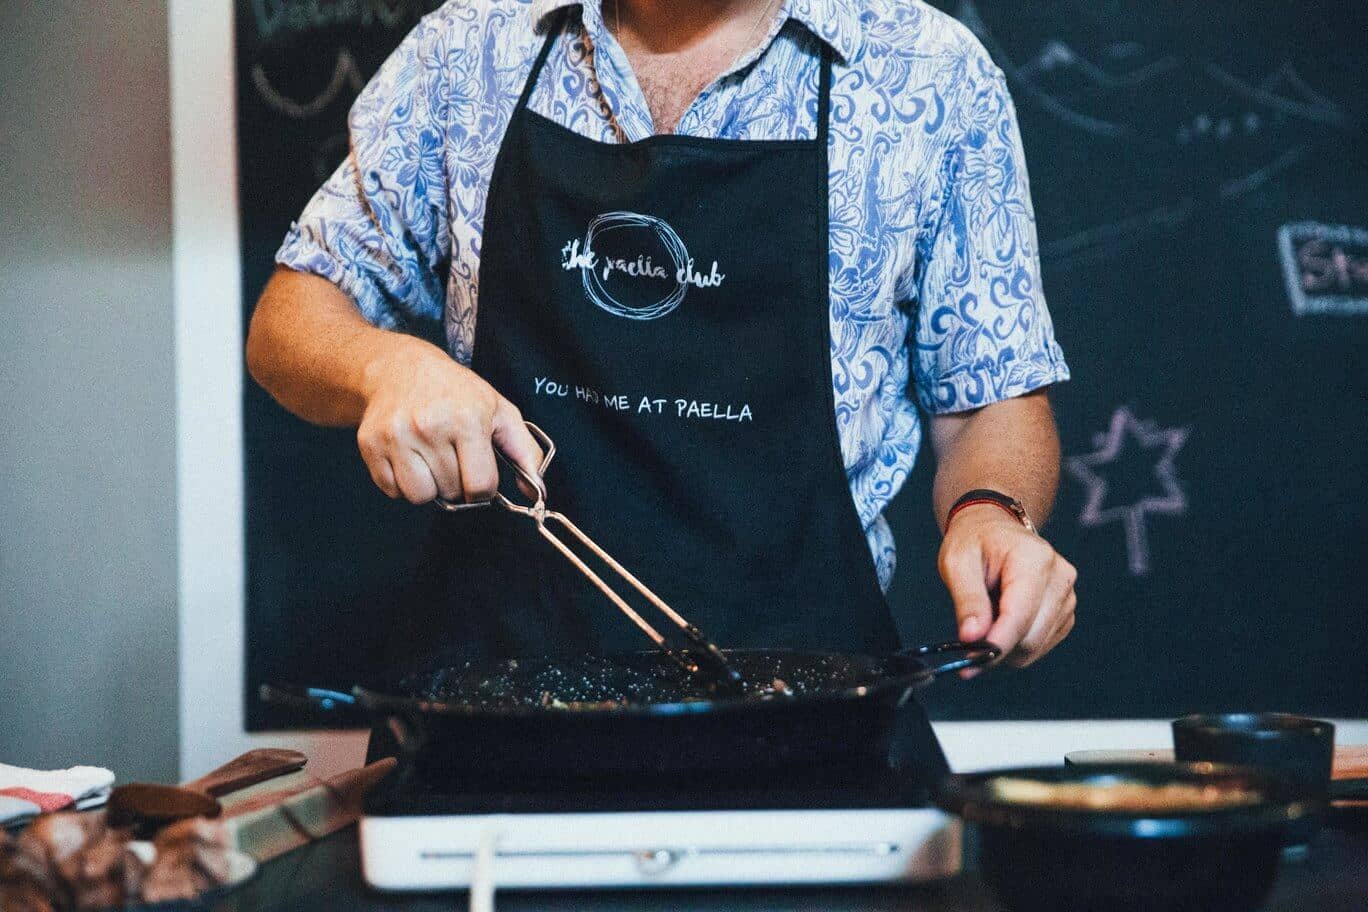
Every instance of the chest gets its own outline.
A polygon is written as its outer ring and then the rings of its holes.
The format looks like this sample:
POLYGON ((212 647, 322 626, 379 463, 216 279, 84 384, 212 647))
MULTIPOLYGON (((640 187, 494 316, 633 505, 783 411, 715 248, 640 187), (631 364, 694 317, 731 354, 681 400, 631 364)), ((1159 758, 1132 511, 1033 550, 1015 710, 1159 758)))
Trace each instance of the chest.
POLYGON ((630 65, 652 116, 654 131, 659 134, 673 133, 686 112, 702 91, 715 81, 731 62, 733 55, 725 45, 711 45, 681 53, 652 54, 642 50, 632 50, 628 55, 630 65))

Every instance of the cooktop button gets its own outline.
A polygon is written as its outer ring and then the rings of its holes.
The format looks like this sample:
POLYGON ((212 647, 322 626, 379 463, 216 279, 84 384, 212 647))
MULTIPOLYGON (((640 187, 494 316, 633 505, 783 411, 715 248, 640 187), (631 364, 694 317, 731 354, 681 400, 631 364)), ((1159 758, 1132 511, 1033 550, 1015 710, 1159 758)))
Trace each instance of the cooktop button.
POLYGON ((639 852, 635 854, 635 862, 638 869, 643 875, 655 875, 663 873, 676 864, 681 856, 678 852, 664 849, 659 849, 639 852))

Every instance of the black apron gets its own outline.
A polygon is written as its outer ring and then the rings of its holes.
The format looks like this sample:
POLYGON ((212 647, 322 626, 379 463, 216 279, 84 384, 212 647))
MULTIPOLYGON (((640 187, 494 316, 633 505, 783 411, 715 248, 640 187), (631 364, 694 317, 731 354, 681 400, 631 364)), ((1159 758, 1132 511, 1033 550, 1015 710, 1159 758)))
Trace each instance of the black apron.
MULTIPOLYGON (((725 647, 798 647, 881 653, 899 643, 843 469, 835 419, 829 334, 827 129, 832 61, 824 44, 813 140, 747 141, 660 135, 624 145, 590 140, 529 110, 527 102, 562 29, 556 27, 543 45, 514 110, 493 171, 484 226, 473 369, 552 437, 559 452, 546 477, 550 507, 566 514, 671 605, 725 647)), ((412 600, 396 628, 394 662, 403 668, 426 661, 645 649, 651 643, 520 516, 492 508, 441 515, 421 560, 412 600)), ((666 633, 669 623, 646 603, 642 613, 666 633)), ((618 588, 635 604, 643 601, 624 583, 618 588)))

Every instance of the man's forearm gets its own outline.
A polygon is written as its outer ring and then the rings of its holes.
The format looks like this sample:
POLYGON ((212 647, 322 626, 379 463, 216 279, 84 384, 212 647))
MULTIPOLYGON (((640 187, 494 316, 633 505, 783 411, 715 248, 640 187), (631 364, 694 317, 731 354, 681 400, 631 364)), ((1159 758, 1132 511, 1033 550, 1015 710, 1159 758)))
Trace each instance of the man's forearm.
POLYGON ((938 462, 933 489, 933 502, 937 522, 943 530, 950 507, 964 492, 982 487, 999 491, 1020 501, 1035 524, 1042 526, 1052 507, 1058 483, 1060 452, 1057 432, 1047 395, 1043 391, 995 403, 972 412, 932 417, 930 431, 938 462))
POLYGON ((365 408, 369 373, 386 358, 446 356, 434 346, 416 338, 372 327, 359 313, 353 301, 331 283, 319 277, 280 268, 270 280, 253 315, 246 347, 247 364, 252 377, 286 408, 313 424, 342 427, 359 425, 365 408))

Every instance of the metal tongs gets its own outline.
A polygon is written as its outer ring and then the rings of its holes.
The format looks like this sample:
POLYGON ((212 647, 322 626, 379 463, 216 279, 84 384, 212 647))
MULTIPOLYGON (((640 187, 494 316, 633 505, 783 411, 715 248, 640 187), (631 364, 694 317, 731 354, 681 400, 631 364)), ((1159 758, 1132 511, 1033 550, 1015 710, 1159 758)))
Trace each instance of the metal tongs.
POLYGON ((536 495, 535 501, 527 505, 515 503, 497 489, 489 500, 471 503, 456 502, 438 497, 435 503, 442 508, 453 512, 496 505, 534 521, 539 534, 551 543, 660 649, 690 675, 725 693, 739 693, 745 683, 742 677, 728 662, 721 650, 695 626, 671 607, 598 545, 563 514, 546 508, 547 492, 544 475, 556 452, 554 442, 542 429, 528 420, 525 425, 546 451, 535 478, 496 448, 495 453, 536 495), (548 520, 555 521, 634 588, 679 628, 691 648, 677 649, 651 624, 634 609, 560 538, 547 527, 548 520))

